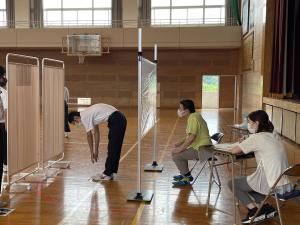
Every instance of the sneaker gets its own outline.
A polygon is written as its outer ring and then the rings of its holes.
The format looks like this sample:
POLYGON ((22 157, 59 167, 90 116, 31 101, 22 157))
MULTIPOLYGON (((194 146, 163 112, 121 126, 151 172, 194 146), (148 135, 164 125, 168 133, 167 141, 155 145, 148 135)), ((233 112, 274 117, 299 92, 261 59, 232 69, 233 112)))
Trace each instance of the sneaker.
POLYGON ((278 213, 276 209, 272 206, 268 204, 264 204, 266 205, 263 205, 262 210, 264 210, 266 217, 266 219, 274 218, 274 217, 278 216, 278 213))
MULTIPOLYGON (((182 175, 177 175, 173 176, 173 178, 174 181, 179 181, 183 179, 185 177, 182 175)), ((190 182, 193 181, 193 177, 191 176, 189 176, 190 182)))
POLYGON ((7 165, 3 165, 3 172, 6 173, 8 169, 7 165))
POLYGON ((182 175, 175 175, 174 177, 173 175, 173 180, 176 181, 178 181, 184 178, 184 176, 182 175))
POLYGON ((113 175, 109 176, 103 173, 100 175, 99 174, 94 176, 90 179, 92 179, 92 181, 97 182, 102 181, 106 181, 113 180, 113 175))
POLYGON ((189 186, 192 184, 190 183, 193 179, 193 177, 191 176, 186 176, 188 177, 184 177, 180 180, 173 182, 173 187, 180 187, 185 186, 189 186))
POLYGON ((64 134, 65 139, 66 138, 68 138, 68 133, 66 131, 64 134))
MULTIPOLYGON (((257 207, 254 208, 249 210, 249 211, 246 218, 242 220, 242 224, 250 224, 251 221, 255 214, 258 209, 257 207)), ((258 222, 264 220, 265 220, 266 216, 265 212, 262 212, 265 210, 260 210, 259 214, 254 218, 253 222, 258 222)))

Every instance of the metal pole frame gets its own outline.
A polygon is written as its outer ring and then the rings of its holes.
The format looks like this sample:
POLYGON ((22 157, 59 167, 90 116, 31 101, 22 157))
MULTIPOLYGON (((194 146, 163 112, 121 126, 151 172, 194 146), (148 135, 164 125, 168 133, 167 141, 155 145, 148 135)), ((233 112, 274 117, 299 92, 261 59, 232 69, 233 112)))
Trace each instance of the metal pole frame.
MULTIPOLYGON (((39 60, 37 57, 29 56, 18 54, 12 53, 8 53, 6 56, 6 66, 7 70, 6 73, 6 77, 9 78, 9 73, 8 66, 10 61, 9 60, 10 56, 26 59, 31 59, 36 61, 36 65, 38 68, 39 70, 40 65, 39 60)), ((12 182, 10 180, 9 166, 8 164, 7 179, 7 184, 6 189, 10 187, 11 185, 16 183, 21 180, 23 180, 28 176, 33 174, 39 171, 40 169, 40 161, 37 162, 38 166, 38 167, 34 169, 34 170, 19 178, 12 182)), ((8 123, 9 111, 8 113, 9 105, 9 94, 7 103, 8 107, 7 112, 7 126, 6 124, 7 134, 9 128, 8 123)), ((7 146, 9 146, 9 135, 7 135, 7 146)), ((7 156, 9 159, 9 151, 8 151, 7 152, 7 156)), ((7 91, 8 93, 8 89, 9 85, 7 85, 7 91)), ((39 158, 40 156, 40 151, 38 157, 39 158)), ((38 121, 38 124, 40 124, 40 121, 38 121)), ((9 83, 9 79, 7 79, 8 81, 9 83)), ((8 150, 8 147, 7 149, 8 150)))
MULTIPOLYGON (((44 166, 44 145, 43 145, 41 153, 41 158, 40 158, 43 170, 49 168, 55 164, 63 160, 64 158, 64 151, 62 154, 61 158, 57 159, 59 160, 54 161, 46 166, 44 166)), ((50 58, 43 58, 42 61, 42 79, 44 78, 45 74, 44 70, 45 68, 45 62, 51 62, 60 63, 62 64, 62 68, 64 71, 65 67, 64 61, 52 59, 50 58)), ((44 93, 45 87, 44 88, 44 83, 42 80, 42 106, 45 104, 44 99, 44 93)), ((44 107, 43 107, 42 108, 42 113, 44 116, 44 107)), ((44 136, 42 134, 42 136, 44 140, 44 136)), ((42 130, 43 132, 43 129, 42 130)))

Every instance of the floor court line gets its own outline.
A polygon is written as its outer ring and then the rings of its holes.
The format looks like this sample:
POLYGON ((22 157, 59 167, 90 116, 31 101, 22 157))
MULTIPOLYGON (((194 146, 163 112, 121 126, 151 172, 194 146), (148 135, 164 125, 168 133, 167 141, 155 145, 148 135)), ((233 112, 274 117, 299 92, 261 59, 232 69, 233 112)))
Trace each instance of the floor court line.
MULTIPOLYGON (((161 156, 159 160, 159 164, 161 164, 161 162, 163 159, 165 155, 166 151, 167 150, 171 140, 173 136, 177 126, 178 120, 178 118, 177 118, 174 125, 172 130, 167 140, 167 142, 164 148, 161 156)), ((137 225, 140 220, 143 210, 145 205, 144 202, 141 202, 136 214, 133 220, 131 225, 137 225)), ((155 178, 157 175, 158 174, 154 174, 153 177, 155 178)))

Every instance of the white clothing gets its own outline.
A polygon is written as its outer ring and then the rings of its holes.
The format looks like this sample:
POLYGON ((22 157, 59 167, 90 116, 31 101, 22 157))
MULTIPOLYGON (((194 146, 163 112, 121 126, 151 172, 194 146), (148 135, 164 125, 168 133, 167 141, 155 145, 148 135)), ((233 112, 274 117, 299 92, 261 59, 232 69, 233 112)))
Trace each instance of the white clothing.
MULTIPOLYGON (((8 95, 7 90, 3 89, 5 88, 0 87, 0 93, 1 91, 0 95, 2 102, 4 111, 5 110, 7 110, 8 106, 8 95)), ((5 121, 4 119, 0 119, 0 123, 4 123, 5 121)))
POLYGON ((113 112, 118 111, 116 108, 110 105, 102 103, 100 103, 89 107, 85 110, 81 112, 80 111, 81 121, 85 128, 87 133, 88 132, 91 131, 94 127, 102 122, 107 122, 107 121, 109 117, 113 112))
MULTIPOLYGON (((264 194, 267 194, 279 176, 283 171, 289 167, 287 155, 286 151, 280 139, 276 134, 267 132, 261 132, 259 133, 251 134, 248 138, 239 144, 239 146, 245 154, 252 152, 254 152, 257 164, 257 168, 255 172, 247 177, 247 181, 250 187, 257 192, 264 194)), ((290 183, 288 178, 285 177, 278 183, 277 187, 285 185, 290 183)))

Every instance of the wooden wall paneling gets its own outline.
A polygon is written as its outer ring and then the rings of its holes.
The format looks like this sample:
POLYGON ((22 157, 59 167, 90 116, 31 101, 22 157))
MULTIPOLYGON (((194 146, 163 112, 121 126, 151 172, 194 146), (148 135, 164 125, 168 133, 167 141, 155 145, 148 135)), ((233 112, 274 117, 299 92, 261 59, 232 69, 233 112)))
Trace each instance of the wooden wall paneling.
POLYGON ((220 76, 219 95, 219 108, 234 108, 235 89, 235 77, 233 76, 220 76))
MULTIPOLYGON (((296 143, 299 144, 300 144, 300 113, 297 113, 296 120, 296 143)), ((300 160, 300 157, 299 158, 300 160)))
POLYGON ((266 104, 265 105, 265 110, 269 117, 269 120, 272 121, 273 121, 273 117, 272 119, 273 115, 273 106, 266 104))
POLYGON ((8 68, 9 79, 8 86, 9 103, 8 130, 8 165, 9 175, 15 174, 37 163, 40 149, 40 119, 39 84, 39 68, 33 65, 9 63, 8 68))
POLYGON ((282 135, 288 138, 293 141, 295 141, 296 131, 296 113, 291 111, 285 110, 283 110, 282 117, 282 135))
POLYGON ((273 107, 273 119, 272 121, 276 132, 279 132, 277 133, 282 134, 282 110, 281 108, 273 107))

